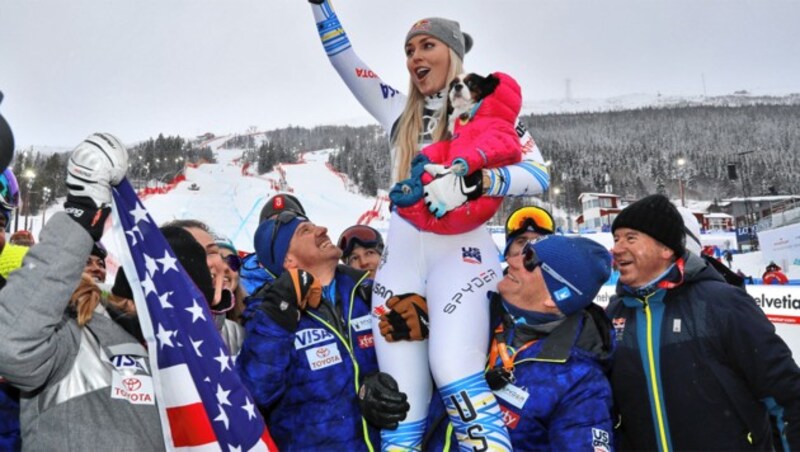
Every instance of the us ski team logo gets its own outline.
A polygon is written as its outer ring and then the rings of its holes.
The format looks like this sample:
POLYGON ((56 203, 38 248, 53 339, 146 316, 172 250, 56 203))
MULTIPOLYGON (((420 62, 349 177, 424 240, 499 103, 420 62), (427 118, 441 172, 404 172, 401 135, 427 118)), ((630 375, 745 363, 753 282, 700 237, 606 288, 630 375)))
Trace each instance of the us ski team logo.
POLYGON ((612 323, 616 333, 616 338, 617 342, 622 341, 623 335, 625 328, 626 319, 623 317, 613 318, 612 323))
POLYGON ((480 264, 482 261, 480 249, 473 247, 462 247, 462 260, 467 263, 476 264, 480 264))

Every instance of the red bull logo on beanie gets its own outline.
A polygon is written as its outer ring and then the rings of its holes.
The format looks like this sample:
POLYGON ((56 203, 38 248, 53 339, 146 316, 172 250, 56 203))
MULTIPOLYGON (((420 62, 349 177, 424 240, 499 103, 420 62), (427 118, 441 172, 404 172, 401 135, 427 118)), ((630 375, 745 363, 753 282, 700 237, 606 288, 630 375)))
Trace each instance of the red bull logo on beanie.
POLYGON ((430 31, 431 29, 431 24, 429 20, 425 19, 419 21, 412 25, 411 30, 412 31, 430 31))

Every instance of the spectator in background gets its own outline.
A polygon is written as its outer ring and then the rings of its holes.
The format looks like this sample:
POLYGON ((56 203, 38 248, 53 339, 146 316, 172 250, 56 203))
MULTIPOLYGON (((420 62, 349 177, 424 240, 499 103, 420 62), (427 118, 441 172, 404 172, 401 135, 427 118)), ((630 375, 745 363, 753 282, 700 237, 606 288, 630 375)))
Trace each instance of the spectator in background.
POLYGON ((211 273, 214 284, 214 296, 207 301, 212 310, 217 314, 222 314, 233 307, 232 297, 230 292, 226 293, 223 289, 223 280, 226 266, 220 254, 219 247, 214 239, 213 233, 208 225, 198 220, 190 219, 183 219, 181 220, 173 220, 163 225, 163 227, 177 227, 182 228, 189 232, 204 249, 206 253, 207 266, 211 273))
MULTIPOLYGON (((259 263, 255 253, 251 253, 242 259, 242 266, 240 270, 240 283, 248 295, 252 295, 261 287, 265 284, 274 280, 274 276, 259 263)), ((282 211, 291 211, 301 215, 305 216, 305 210, 299 201, 295 196, 288 193, 279 193, 268 199, 261 211, 259 217, 259 225, 268 219, 273 218, 282 211)))
POLYGON ((185 219, 181 220, 174 220, 166 224, 162 228, 174 227, 181 228, 190 233, 193 237, 205 250, 207 267, 211 275, 214 290, 211 297, 207 296, 207 302, 214 317, 215 324, 230 352, 231 356, 238 354, 243 340, 244 330, 238 323, 227 318, 227 313, 233 309, 235 301, 233 293, 229 288, 224 287, 224 279, 229 269, 221 255, 220 249, 209 226, 198 220, 185 219))
POLYGON ((93 247, 84 267, 84 273, 88 275, 93 281, 96 284, 100 284, 105 283, 107 274, 106 259, 108 254, 107 251, 101 242, 96 242, 93 247))
POLYGON ((770 262, 767 266, 765 271, 762 276, 763 284, 777 284, 782 285, 788 283, 788 278, 780 266, 773 262, 770 262))
POLYGON ((727 263, 729 268, 732 268, 732 265, 733 255, 730 249, 724 250, 723 257, 727 263))
POLYGON ((247 295, 240 283, 240 278, 239 271, 242 265, 242 260, 236 248, 228 237, 217 235, 216 240, 220 254, 227 267, 224 274, 223 287, 233 293, 233 308, 226 313, 227 318, 235 322, 240 323, 245 307, 245 299, 247 295))
POLYGON ((523 247, 530 241, 544 235, 549 235, 554 233, 555 227, 553 218, 549 211, 537 206, 524 206, 516 210, 509 215, 505 223, 505 237, 506 243, 503 256, 507 259, 511 257, 519 255, 523 247))
POLYGON ((606 310, 616 329, 617 347, 611 377, 615 405, 620 415, 616 433, 620 438, 620 448, 627 450, 769 450, 773 447, 771 426, 765 401, 771 398, 783 413, 782 435, 792 448, 800 447, 800 370, 793 360, 789 348, 776 333, 773 325, 745 291, 728 283, 702 259, 684 250, 684 221, 673 204, 663 195, 650 195, 628 206, 620 212, 612 225, 614 240, 613 254, 621 273, 616 294, 606 310))
POLYGON ((375 278, 378 267, 381 261, 381 256, 384 250, 384 241, 379 231, 367 225, 355 225, 346 229, 340 236, 338 242, 338 246, 342 251, 342 262, 347 265, 360 270, 368 271, 371 279, 375 278))
POLYGON ((29 247, 35 245, 35 240, 31 232, 26 230, 20 230, 13 233, 9 239, 9 243, 17 245, 29 247))

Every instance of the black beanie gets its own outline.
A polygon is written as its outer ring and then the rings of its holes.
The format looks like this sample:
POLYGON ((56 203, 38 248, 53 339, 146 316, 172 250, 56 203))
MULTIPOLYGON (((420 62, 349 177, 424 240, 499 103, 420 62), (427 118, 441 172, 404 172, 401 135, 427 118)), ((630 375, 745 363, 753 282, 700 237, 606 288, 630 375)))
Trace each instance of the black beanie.
POLYGON ((188 231, 179 227, 167 226, 160 229, 166 240, 172 249, 177 259, 187 272, 190 278, 197 286, 205 297, 208 304, 210 305, 214 298, 214 288, 209 269, 207 263, 205 250, 188 231))
POLYGON ((111 293, 114 295, 122 298, 133 299, 132 291, 126 276, 123 268, 120 266, 116 275, 113 287, 111 289, 111 293))
POLYGON ((619 228, 628 228, 645 233, 674 251, 677 257, 683 257, 685 250, 684 244, 685 236, 683 218, 674 205, 663 195, 655 194, 643 198, 624 208, 618 215, 612 225, 612 233, 619 228))

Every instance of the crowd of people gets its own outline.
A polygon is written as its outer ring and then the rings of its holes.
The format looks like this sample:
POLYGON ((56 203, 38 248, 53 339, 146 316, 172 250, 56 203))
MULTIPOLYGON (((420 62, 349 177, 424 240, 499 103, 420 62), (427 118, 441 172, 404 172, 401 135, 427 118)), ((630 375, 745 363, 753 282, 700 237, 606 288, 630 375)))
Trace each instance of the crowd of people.
MULTIPOLYGON (((702 258, 697 223, 661 195, 649 195, 625 207, 610 225, 615 243, 610 251, 593 240, 559 234, 551 213, 538 206, 523 206, 506 217, 504 250, 497 250, 485 225, 505 197, 540 194, 549 188, 548 171, 530 134, 515 120, 519 112, 518 86, 511 78, 499 73, 498 98, 486 98, 448 132, 447 88, 463 70, 463 59, 474 43, 455 20, 426 18, 412 25, 403 43, 410 80, 408 98, 375 77, 359 77, 354 68, 364 69, 328 0, 309 1, 327 56, 353 93, 392 137, 392 182, 400 195, 417 196, 406 208, 394 204, 386 237, 367 224, 348 227, 335 242, 293 194, 276 193, 263 206, 249 256, 198 219, 175 220, 160 226, 160 232, 207 305, 236 372, 263 416, 275 445, 282 450, 711 450, 767 450, 800 447, 800 371, 785 343, 727 266, 702 258), (480 105, 501 110, 502 124, 470 132, 475 140, 435 153, 418 152, 433 143, 447 147, 470 121, 483 119, 480 105), (592 301, 611 274, 612 262, 619 274, 616 293, 605 310, 592 301)), ((68 159, 64 211, 51 216, 38 238, 18 236, 15 245, 5 243, 9 214, 17 205, 10 182, 0 185, 0 261, 5 261, 0 288, 0 450, 167 449, 156 396, 135 403, 114 391, 127 376, 154 384, 137 302, 132 280, 121 267, 111 279, 107 273, 108 252, 101 242, 111 210, 112 188, 124 179, 129 164, 126 148, 114 135, 97 132, 78 145, 68 159)), ((13 138, 0 115, 0 151, 13 152, 13 138)))

